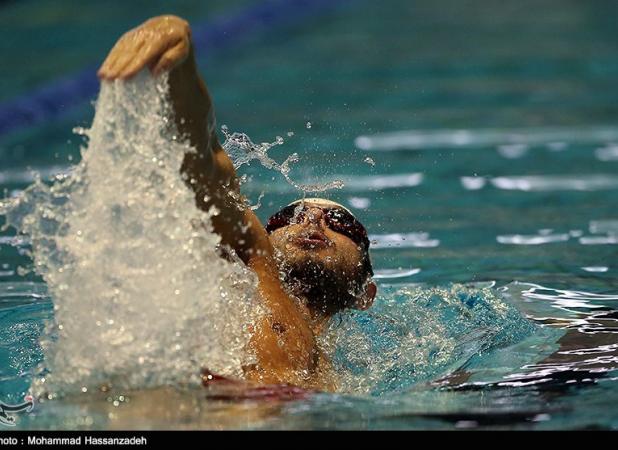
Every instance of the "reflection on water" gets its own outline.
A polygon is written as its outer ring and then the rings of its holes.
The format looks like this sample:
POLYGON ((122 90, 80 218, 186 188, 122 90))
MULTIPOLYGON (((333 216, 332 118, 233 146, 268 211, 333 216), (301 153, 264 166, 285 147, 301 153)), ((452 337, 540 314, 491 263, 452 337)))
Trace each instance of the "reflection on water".
POLYGON ((599 148, 595 150, 595 156, 601 161, 618 161, 618 145, 614 144, 608 144, 605 146, 599 148))
POLYGON ((592 175, 570 175, 566 176, 560 175, 529 176, 505 177, 497 177, 490 180, 491 184, 499 189, 509 190, 532 191, 558 191, 562 190, 573 191, 589 191, 612 190, 618 189, 618 176, 605 174, 596 174, 592 175))
POLYGON ((583 231, 579 230, 571 230, 567 233, 556 233, 549 229, 539 230, 537 235, 500 235, 496 237, 497 242, 501 244, 524 245, 537 245, 560 242, 566 242, 574 239, 582 245, 609 245, 618 243, 618 237, 617 220, 599 220, 590 221, 589 226, 590 235, 584 235, 583 231))
MULTIPOLYGON (((570 173, 546 175, 463 175, 455 169, 456 155, 450 169, 434 169, 422 157, 409 163, 409 173, 376 173, 335 176, 344 180, 344 192, 363 192, 362 196, 347 196, 347 201, 368 224, 381 294, 372 311, 346 314, 336 320, 322 343, 339 373, 343 395, 314 394, 292 401, 239 398, 212 387, 210 391, 177 389, 129 390, 102 395, 95 392, 42 405, 39 413, 24 422, 24 426, 56 427, 59 422, 75 427, 243 427, 256 428, 385 426, 467 428, 480 426, 539 427, 572 424, 578 394, 589 389, 605 389, 615 381, 618 358, 618 318, 614 306, 618 298, 612 289, 615 271, 611 263, 618 237, 618 223, 612 210, 596 197, 616 188, 615 175, 570 173), (554 218, 544 213, 546 199, 562 199, 564 194, 579 193, 585 197, 566 197, 575 207, 557 209, 554 218), (487 279, 497 274, 496 281, 443 288, 451 280, 487 279), (424 203, 424 197, 441 197, 448 191, 446 203, 424 203), (180 405, 177 413, 155 406, 167 402, 180 405), (521 204, 534 208, 531 213, 519 214, 521 204), (400 210, 399 197, 409 202, 400 210), (464 196, 469 191, 479 195, 471 199, 464 196), (501 191, 515 197, 496 197, 501 191), (467 213, 470 206, 479 216, 467 213), (512 279, 529 280, 509 284, 512 279), (372 217, 379 208, 380 218, 372 217)), ((23 236, 0 236, 4 258, 0 272, 0 319, 9 323, 0 356, 10 363, 2 373, 2 392, 7 399, 20 397, 28 389, 32 368, 43 358, 38 342, 44 320, 51 318, 51 305, 44 285, 19 281, 28 274, 21 266, 33 243, 23 236)), ((522 144, 499 144, 493 159, 521 161, 538 151, 558 164, 599 155, 594 149, 549 142, 541 150, 522 144)), ((17 190, 30 179, 25 171, 7 179, 17 190)), ((244 186, 250 192, 265 190, 268 186, 254 179, 244 186)), ((291 188, 279 185, 269 195, 288 195, 291 188)), ((615 426, 616 420, 609 415, 602 426, 615 426)), ((389 166, 383 157, 375 165, 389 166)))
MULTIPOLYGON (((311 394, 295 400, 284 395, 263 397, 214 385, 208 389, 172 388, 91 392, 38 404, 33 415, 22 418, 21 427, 124 428, 277 428, 332 427, 347 428, 363 425, 397 427, 470 427, 485 426, 538 427, 568 419, 577 404, 576 392, 594 387, 600 389, 613 380, 618 366, 618 314, 609 306, 618 299, 618 295, 563 290, 518 282, 500 287, 455 286, 451 289, 436 289, 408 283, 391 287, 382 283, 381 306, 367 315, 354 313, 333 323, 328 336, 335 351, 334 360, 354 395, 311 394), (508 304, 514 305, 538 326, 522 319, 517 310, 508 304)), ((4 331, 0 354, 12 348, 10 367, 2 369, 2 395, 27 389, 28 368, 36 365, 42 356, 36 344, 41 328, 41 319, 51 314, 51 302, 42 283, 16 283, 0 292, 0 314, 2 322, 13 324, 4 331)))
POLYGON ((502 244, 525 245, 537 245, 556 242, 563 242, 568 241, 570 237, 569 234, 547 234, 543 233, 538 235, 513 235, 497 236, 497 241, 502 244))
POLYGON ((378 235, 376 234, 370 234, 369 238, 371 242, 371 248, 374 250, 397 247, 406 248, 413 247, 428 248, 440 246, 440 241, 436 239, 431 239, 428 233, 420 232, 414 233, 398 233, 378 235))
MULTIPOLYGON (((602 401, 588 390, 618 401, 611 389, 618 378, 618 330, 613 260, 618 236, 618 219, 604 196, 616 188, 615 176, 606 174, 488 175, 496 159, 523 162, 537 151, 558 165, 599 156, 593 149, 551 143, 539 150, 512 143, 482 162, 490 167, 471 177, 457 171, 459 156, 441 156, 446 163, 432 170, 432 160, 417 159, 397 165, 397 173, 375 173, 376 167, 388 167, 388 158, 379 159, 366 176, 342 175, 345 185, 343 192, 364 192, 346 199, 368 225, 381 295, 372 311, 344 315, 334 322, 323 344, 339 372, 343 395, 313 394, 301 400, 238 399, 226 392, 176 389, 130 390, 101 395, 95 392, 42 405, 36 415, 24 421, 23 426, 54 427, 61 423, 73 427, 209 427, 262 428, 383 426, 388 427, 546 427, 579 426, 586 422, 576 414, 579 395, 591 396, 590 406, 602 401), (447 289, 448 280, 492 279, 447 289), (167 402, 180 406, 175 413, 159 406, 167 402), (563 199, 570 207, 559 206, 563 199)), ((39 283, 23 283, 23 277, 34 277, 22 268, 32 243, 26 236, 0 236, 3 259, 0 268, 0 319, 7 324, 0 358, 9 363, 0 375, 1 394, 7 399, 20 398, 29 387, 32 369, 43 359, 38 339, 52 313, 46 287, 39 283)), ((17 172, 6 182, 17 190, 31 178, 17 172)), ((594 424, 613 428, 618 418, 610 415, 594 424)), ((248 192, 264 190, 267 186, 258 181, 245 184, 248 192)), ((273 197, 289 195, 290 186, 269 193, 273 197)))
POLYGON ((358 136, 355 140, 355 145, 360 149, 367 151, 438 150, 453 148, 468 148, 474 150, 486 147, 497 147, 510 156, 522 156, 529 146, 537 146, 544 145, 553 150, 562 150, 567 144, 571 145, 591 142, 618 141, 618 128, 611 126, 598 126, 597 127, 537 128, 505 129, 417 130, 408 130, 372 135, 366 135, 358 136))

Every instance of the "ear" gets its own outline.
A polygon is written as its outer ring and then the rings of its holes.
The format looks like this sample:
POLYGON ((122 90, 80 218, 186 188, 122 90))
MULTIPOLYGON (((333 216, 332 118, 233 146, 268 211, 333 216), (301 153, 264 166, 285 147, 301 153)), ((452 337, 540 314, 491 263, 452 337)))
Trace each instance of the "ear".
POLYGON ((366 310, 372 306, 377 292, 377 288, 376 284, 372 281, 371 281, 366 284, 365 291, 358 297, 355 305, 355 309, 366 310))

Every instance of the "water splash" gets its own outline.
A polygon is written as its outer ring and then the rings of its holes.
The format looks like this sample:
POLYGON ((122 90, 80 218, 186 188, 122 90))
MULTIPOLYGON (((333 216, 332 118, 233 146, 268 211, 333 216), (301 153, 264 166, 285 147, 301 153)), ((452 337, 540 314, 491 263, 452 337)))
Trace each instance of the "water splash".
POLYGON ((530 322, 514 307, 503 301, 492 288, 458 285, 430 288, 408 284, 404 287, 386 286, 381 287, 381 294, 375 305, 367 312, 353 311, 345 312, 332 322, 321 341, 326 353, 332 361, 342 391, 374 395, 408 388, 420 382, 429 381, 461 367, 471 358, 482 352, 512 344, 533 333, 537 326, 530 322))
POLYGON ((270 143, 266 142, 258 144, 254 143, 247 134, 236 132, 230 132, 227 126, 223 125, 221 129, 225 137, 225 141, 222 145, 232 160, 236 170, 254 160, 256 160, 264 167, 270 170, 274 170, 282 174, 285 180, 295 188, 305 194, 323 192, 334 189, 341 189, 345 186, 342 180, 334 180, 329 182, 321 183, 302 184, 295 181, 290 177, 291 165, 299 161, 299 156, 296 152, 291 154, 280 164, 278 163, 268 155, 268 151, 273 147, 284 144, 284 139, 278 135, 275 141, 270 143))
POLYGON ((167 80, 142 74, 130 82, 102 83, 92 127, 84 132, 90 142, 82 150, 82 160, 70 173, 57 177, 50 186, 38 180, 18 197, 4 202, 0 209, 8 223, 30 237, 34 268, 44 278, 54 302, 54 318, 42 340, 45 356, 44 376, 36 377, 33 387, 35 394, 73 392, 105 383, 124 389, 171 384, 179 385, 199 382, 199 369, 205 366, 223 375, 242 376, 241 365, 252 359, 246 348, 249 337, 247 329, 259 309, 255 302, 255 278, 241 263, 224 261, 217 253, 218 236, 211 231, 210 218, 215 212, 206 213, 196 208, 193 194, 181 176, 180 168, 185 153, 193 150, 177 136, 167 105, 167 80))
MULTIPOLYGON (((80 131, 90 140, 79 164, 48 186, 39 180, 19 197, 0 205, 9 223, 30 237, 35 270, 43 276, 54 302, 55 318, 42 341, 45 354, 45 374, 35 380, 34 393, 81 391, 105 383, 124 389, 196 382, 200 366, 225 375, 242 376, 241 365, 252 359, 245 349, 249 337, 248 326, 260 309, 255 302, 255 277, 242 265, 221 260, 215 249, 220 239, 209 230, 210 214, 196 209, 193 195, 179 173, 184 154, 192 149, 178 137, 168 116, 165 79, 155 81, 143 74, 131 83, 103 84, 92 128, 80 131)), ((348 312, 333 322, 320 342, 334 363, 343 392, 378 393, 405 387, 454 367, 485 348, 508 341, 532 326, 492 293, 465 287, 425 289, 411 287, 384 293, 369 312, 348 312)), ((280 171, 288 182, 304 192, 315 192, 289 179, 289 167, 298 157, 292 154, 281 165, 268 156, 268 150, 284 141, 255 145, 246 135, 225 130, 225 149, 231 154, 237 168, 256 158, 266 167, 280 171)))
POLYGON ((365 157, 363 161, 364 162, 369 165, 371 166, 375 166, 375 161, 370 157, 365 157))

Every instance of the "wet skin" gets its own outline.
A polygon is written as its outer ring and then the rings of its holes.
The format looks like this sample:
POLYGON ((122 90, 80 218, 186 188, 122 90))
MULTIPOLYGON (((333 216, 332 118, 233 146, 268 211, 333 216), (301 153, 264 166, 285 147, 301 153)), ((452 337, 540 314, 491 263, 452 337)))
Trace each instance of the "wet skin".
POLYGON ((302 298, 310 316, 313 330, 317 332, 331 315, 347 307, 354 307, 365 310, 370 304, 361 304, 358 292, 363 286, 366 276, 363 267, 365 257, 363 249, 348 237, 332 230, 328 227, 323 212, 320 208, 307 204, 307 210, 300 221, 274 231, 269 235, 281 270, 281 276, 295 295, 302 298))
POLYGON ((311 210, 303 222, 284 227, 268 235, 256 215, 247 207, 240 193, 239 184, 232 162, 219 143, 215 130, 215 117, 211 97, 196 68, 189 24, 177 16, 162 16, 153 18, 122 36, 112 49, 97 74, 102 81, 128 80, 146 67, 155 75, 167 72, 174 120, 179 131, 198 152, 185 154, 182 171, 195 194, 197 206, 207 211, 214 205, 220 213, 212 218, 213 230, 221 236, 223 244, 233 249, 246 265, 257 274, 260 297, 268 313, 255 324, 250 344, 258 362, 244 368, 247 380, 260 383, 289 383, 305 387, 331 389, 335 386, 326 370, 328 363, 321 355, 316 342, 316 335, 331 316, 343 307, 368 308, 376 294, 375 284, 365 281, 367 277, 362 266, 362 253, 349 238, 328 228, 319 209, 311 210), (346 301, 330 304, 327 300, 341 298, 346 301))

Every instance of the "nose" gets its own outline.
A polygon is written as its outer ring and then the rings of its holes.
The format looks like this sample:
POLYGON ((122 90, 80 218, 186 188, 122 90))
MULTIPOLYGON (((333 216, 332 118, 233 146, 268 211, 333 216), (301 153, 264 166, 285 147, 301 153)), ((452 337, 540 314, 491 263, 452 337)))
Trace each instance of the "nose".
POLYGON ((324 212, 319 208, 309 208, 304 215, 304 219, 303 222, 308 224, 312 224, 319 225, 324 222, 324 212))

